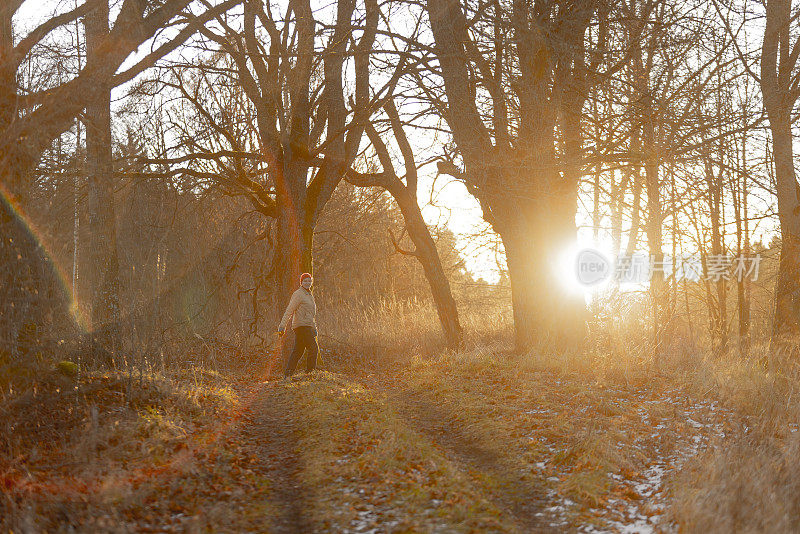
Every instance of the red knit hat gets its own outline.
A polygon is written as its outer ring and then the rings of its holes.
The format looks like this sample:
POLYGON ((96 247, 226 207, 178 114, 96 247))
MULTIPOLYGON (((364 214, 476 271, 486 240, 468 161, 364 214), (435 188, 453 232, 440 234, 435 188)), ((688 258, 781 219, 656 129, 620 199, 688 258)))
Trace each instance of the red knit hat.
POLYGON ((300 282, 302 283, 305 278, 311 278, 313 279, 311 274, 307 273, 303 273, 300 277, 300 282))

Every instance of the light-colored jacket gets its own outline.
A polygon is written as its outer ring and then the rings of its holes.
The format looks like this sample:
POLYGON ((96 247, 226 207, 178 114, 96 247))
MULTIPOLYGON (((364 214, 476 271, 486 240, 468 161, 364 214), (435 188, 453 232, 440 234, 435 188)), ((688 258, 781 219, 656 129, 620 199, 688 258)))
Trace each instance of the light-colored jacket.
POLYGON ((278 328, 284 330, 290 317, 292 317, 292 330, 302 326, 308 326, 316 328, 315 319, 316 309, 316 305, 314 297, 312 293, 301 286, 292 295, 289 303, 278 328))

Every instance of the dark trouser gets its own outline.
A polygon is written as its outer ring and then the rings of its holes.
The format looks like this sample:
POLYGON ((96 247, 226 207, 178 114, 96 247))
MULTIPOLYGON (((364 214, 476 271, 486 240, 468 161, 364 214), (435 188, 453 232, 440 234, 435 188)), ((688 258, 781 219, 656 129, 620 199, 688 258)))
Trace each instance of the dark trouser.
POLYGON ((318 350, 316 338, 316 329, 308 326, 301 326, 294 329, 295 339, 295 343, 285 370, 285 376, 289 376, 294 372, 298 362, 306 349, 308 352, 306 370, 309 372, 315 369, 318 350))

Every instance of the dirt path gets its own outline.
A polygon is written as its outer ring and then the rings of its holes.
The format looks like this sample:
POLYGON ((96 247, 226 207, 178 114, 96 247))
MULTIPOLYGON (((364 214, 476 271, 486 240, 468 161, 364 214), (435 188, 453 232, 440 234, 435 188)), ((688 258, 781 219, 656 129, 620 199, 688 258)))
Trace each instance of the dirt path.
POLYGON ((551 530, 545 521, 546 496, 543 486, 524 479, 521 473, 515 466, 514 458, 501 456, 471 439, 451 418, 445 410, 411 391, 397 388, 391 391, 390 398, 398 412, 414 430, 422 434, 449 458, 462 466, 469 476, 485 489, 490 500, 499 508, 506 511, 512 518, 521 532, 542 532, 551 530))
POLYGON ((305 492, 299 476, 301 468, 297 446, 296 430, 289 399, 274 385, 262 385, 255 393, 254 399, 244 414, 241 434, 247 441, 246 446, 253 449, 256 456, 261 461, 251 467, 270 482, 268 510, 273 511, 272 517, 265 518, 270 532, 281 533, 306 533, 314 531, 313 525, 305 515, 305 492))

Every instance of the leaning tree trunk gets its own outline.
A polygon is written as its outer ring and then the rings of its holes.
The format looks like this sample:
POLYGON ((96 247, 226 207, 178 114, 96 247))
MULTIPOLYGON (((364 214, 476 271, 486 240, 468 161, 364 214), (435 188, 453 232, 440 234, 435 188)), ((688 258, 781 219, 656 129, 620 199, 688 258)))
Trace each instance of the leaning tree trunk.
MULTIPOLYGON (((86 107, 86 130, 88 185, 88 221, 90 236, 89 249, 89 278, 92 284, 91 299, 91 325, 94 339, 112 350, 118 348, 119 338, 120 306, 119 267, 116 237, 116 223, 114 195, 114 180, 111 143, 110 80, 104 77, 99 79, 94 86, 86 107)), ((109 14, 107 1, 101 1, 85 16, 87 63, 100 62, 104 53, 103 46, 109 30, 109 14)))
POLYGON ((452 350, 457 350, 461 347, 463 334, 458 315, 455 299, 453 298, 449 281, 444 271, 436 245, 423 218, 416 198, 403 186, 398 183, 398 187, 390 187, 389 190, 400 208, 410 237, 416 248, 415 254, 421 264, 430 287, 441 325, 444 332, 448 348, 452 350))
MULTIPOLYGON (((377 153, 383 167, 383 173, 360 175, 355 171, 347 173, 348 181, 358 186, 375 186, 382 187, 390 193, 399 207, 403 216, 406 228, 415 247, 413 254, 421 264, 427 280, 429 284, 448 348, 456 351, 462 346, 463 334, 459 320, 457 306, 452 294, 449 281, 443 269, 439 252, 421 213, 417 196, 418 174, 413 149, 404 130, 398 111, 393 99, 388 99, 384 105, 384 109, 389 117, 392 131, 402 154, 405 171, 405 183, 397 176, 394 165, 386 144, 372 124, 367 125, 365 129, 377 153)), ((402 252, 397 243, 394 245, 402 252)))

